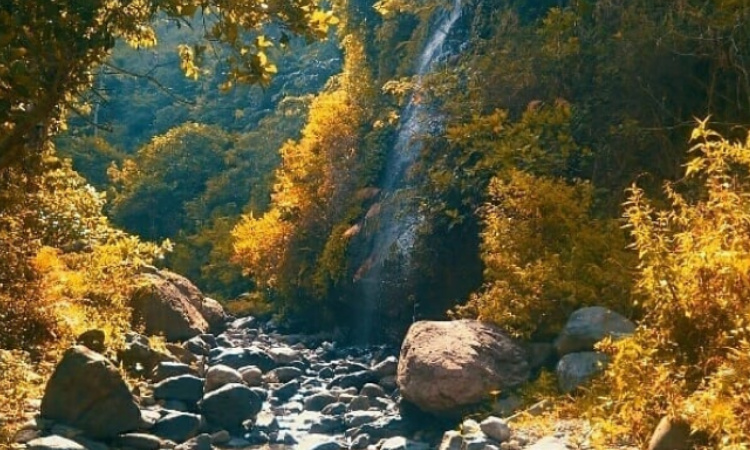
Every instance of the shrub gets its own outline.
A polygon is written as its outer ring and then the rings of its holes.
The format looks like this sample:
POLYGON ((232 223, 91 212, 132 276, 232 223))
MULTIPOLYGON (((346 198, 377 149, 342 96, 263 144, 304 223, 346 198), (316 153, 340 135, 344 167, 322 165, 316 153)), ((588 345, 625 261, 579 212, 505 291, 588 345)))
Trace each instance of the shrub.
POLYGON ((548 338, 560 330, 571 313, 582 306, 605 305, 626 313, 633 309, 628 306, 630 282, 630 258, 626 251, 625 238, 615 220, 593 218, 590 213, 593 191, 591 184, 583 182, 567 183, 558 179, 534 176, 524 172, 510 170, 506 178, 494 178, 489 185, 489 201, 481 210, 483 224, 481 254, 485 267, 485 286, 481 292, 472 296, 467 305, 457 308, 457 313, 496 323, 520 337, 548 338))

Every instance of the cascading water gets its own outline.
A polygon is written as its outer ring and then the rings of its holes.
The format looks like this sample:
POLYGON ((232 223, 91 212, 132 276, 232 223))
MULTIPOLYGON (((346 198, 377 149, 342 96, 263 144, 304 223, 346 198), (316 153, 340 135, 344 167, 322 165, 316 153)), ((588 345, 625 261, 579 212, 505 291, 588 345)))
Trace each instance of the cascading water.
MULTIPOLYGON (((381 201, 376 205, 378 226, 372 240, 372 249, 360 272, 364 273, 359 282, 362 287, 365 324, 362 328, 365 340, 371 339, 378 306, 386 292, 386 283, 405 282, 409 272, 411 251, 415 244, 418 228, 423 219, 419 212, 417 196, 408 175, 421 150, 418 138, 439 122, 439 118, 433 117, 424 105, 413 95, 401 115, 399 130, 395 144, 388 156, 380 193, 381 201), (388 279, 384 276, 387 265, 389 270, 388 279)), ((451 10, 446 12, 438 22, 419 58, 416 70, 416 93, 420 90, 422 78, 443 55, 443 46, 449 34, 461 15, 462 9, 461 0, 454 0, 451 10)))

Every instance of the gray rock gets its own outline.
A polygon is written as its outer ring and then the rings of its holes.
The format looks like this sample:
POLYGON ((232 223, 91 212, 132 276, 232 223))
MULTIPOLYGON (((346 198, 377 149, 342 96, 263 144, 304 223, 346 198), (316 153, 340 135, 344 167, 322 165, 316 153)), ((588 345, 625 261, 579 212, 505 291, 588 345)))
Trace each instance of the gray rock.
POLYGON ((253 429, 257 429, 267 433, 271 433, 279 431, 281 427, 275 415, 271 413, 267 412, 261 412, 257 417, 253 426, 253 429))
POLYGON ((299 382, 294 380, 285 384, 273 391, 273 395, 277 398, 283 402, 288 401, 292 397, 299 391, 300 387, 299 382))
POLYGON ((511 429, 505 421, 497 417, 491 416, 480 422, 480 428, 483 433, 492 439, 500 443, 510 440, 511 435, 511 429))
POLYGON ((182 443, 195 436, 196 436, 201 426, 201 417, 197 415, 193 414, 178 412, 171 412, 158 421, 152 431, 153 434, 159 437, 173 441, 177 443, 182 443))
POLYGON ((256 328, 258 323, 255 317, 249 316, 239 318, 235 320, 230 324, 230 328, 238 329, 238 330, 256 328))
POLYGON ((59 436, 53 435, 48 437, 38 438, 28 442, 27 447, 28 450, 86 450, 86 448, 74 441, 59 436))
POLYGON ((296 367, 288 366, 282 366, 284 367, 279 367, 272 370, 267 373, 265 378, 270 382, 286 383, 302 376, 304 371, 296 367))
POLYGON ((564 441, 554 436, 548 436, 541 439, 532 445, 526 448, 526 450, 568 450, 568 447, 564 441))
POLYGON ((184 375, 197 375, 196 371, 186 364, 179 362, 167 361, 158 363, 152 372, 151 379, 155 382, 159 382, 169 378, 184 375))
POLYGON ((357 396, 350 401, 347 408, 347 411, 367 411, 370 407, 370 399, 365 396, 357 396))
POLYGON ((75 346, 66 351, 48 383, 41 404, 41 413, 42 417, 73 426, 96 438, 104 438, 113 437, 121 433, 136 430, 140 423, 140 410, 117 368, 101 355, 81 346, 75 346))
POLYGON ((315 421, 311 424, 310 431, 311 433, 324 434, 332 434, 342 432, 346 429, 344 421, 341 417, 321 416, 315 421))
POLYGON ((664 417, 659 423, 649 441, 648 450, 687 450, 691 448, 690 441, 690 426, 686 423, 674 418, 664 417))
POLYGON ((564 393, 569 393, 595 376, 603 371, 609 361, 609 357, 605 354, 594 352, 584 352, 582 353, 573 353, 565 355, 559 362, 557 366, 556 372, 558 379, 558 383, 560 390, 564 393))
POLYGON ((304 438, 299 444, 298 450, 343 450, 347 448, 332 438, 321 436, 311 435, 304 438))
POLYGON ((212 444, 217 445, 221 445, 230 442, 231 438, 230 433, 226 430, 221 430, 216 432, 211 435, 211 440, 212 444))
POLYGON ((325 391, 313 395, 309 397, 304 400, 304 406, 305 410, 310 411, 321 411, 327 406, 332 403, 336 402, 337 398, 329 392, 325 391))
POLYGON ((323 407, 322 413, 326 415, 341 415, 347 412, 347 406, 345 403, 337 402, 327 405, 324 409, 323 407))
POLYGON ((156 450, 160 448, 162 443, 161 439, 155 436, 143 433, 128 433, 118 437, 116 441, 118 446, 132 448, 136 450, 156 450))
POLYGON ((353 387, 359 390, 367 383, 377 383, 379 379, 378 375, 373 371, 368 369, 351 373, 348 373, 336 376, 328 385, 329 389, 336 387, 346 388, 353 387))
POLYGON ((298 360, 299 358, 299 352, 290 348, 286 347, 277 347, 269 350, 269 354, 277 365, 288 365, 298 360))
POLYGON ((180 375, 180 376, 168 378, 154 385, 153 391, 155 399, 174 400, 182 401, 189 405, 194 405, 203 396, 204 380, 193 375, 180 375))
POLYGON ((369 446, 370 442, 370 437, 366 434, 361 434, 354 438, 351 443, 350 449, 355 450, 361 450, 365 449, 369 446))
POLYGON ((13 438, 13 442, 20 444, 25 444, 31 441, 40 437, 41 435, 41 431, 36 429, 21 429, 15 433, 13 438))
POLYGON ((212 440, 210 434, 201 434, 177 446, 174 450, 212 450, 212 440))
POLYGON ((208 356, 212 347, 204 340, 200 336, 196 336, 184 342, 184 348, 189 351, 197 355, 204 356, 208 356))
POLYGON ((211 358, 211 365, 223 364, 235 369, 239 369, 248 366, 257 366, 261 371, 266 372, 272 370, 276 365, 274 361, 269 354, 257 347, 250 347, 248 348, 234 348, 221 350, 216 356, 211 358))
POLYGON ((234 383, 243 384, 244 382, 243 377, 240 372, 226 365, 218 364, 209 368, 206 374, 206 378, 204 392, 208 393, 230 383, 234 383))
POLYGON ((145 430, 149 430, 154 427, 157 422, 161 419, 162 415, 158 411, 148 410, 141 410, 141 421, 138 429, 142 431, 145 430))
POLYGON ((404 435, 407 431, 407 427, 405 422, 401 416, 388 416, 377 420, 377 421, 365 424, 355 430, 354 435, 355 436, 362 434, 368 434, 372 440, 377 441, 388 438, 404 435))
POLYGON ((620 337, 632 334, 635 330, 635 324, 623 316, 604 307, 588 307, 577 310, 573 313, 555 342, 557 352, 561 356, 576 352, 586 352, 594 350, 594 345, 607 336, 620 337))
POLYGON ((380 379, 390 376, 394 376, 397 374, 398 364, 398 360, 396 357, 390 356, 373 367, 372 369, 377 375, 380 379))
POLYGON ((370 383, 366 383, 362 388, 359 393, 362 397, 363 396, 371 398, 380 397, 385 397, 386 393, 382 387, 376 384, 370 383))
POLYGON ((224 386, 207 394, 200 403, 200 409, 208 421, 225 429, 232 430, 239 429, 244 421, 255 418, 262 408, 264 399, 259 393, 244 385, 232 383, 224 386))
POLYGON ((318 373, 318 377, 322 379, 329 379, 334 378, 335 374, 334 370, 330 367, 323 367, 318 373))
POLYGON ((356 411, 348 413, 344 416, 346 427, 348 428, 359 427, 365 424, 374 422, 381 418, 383 414, 378 411, 356 411))
POLYGON ((439 447, 439 450, 462 450, 463 444, 463 437, 458 431, 452 430, 444 433, 442 440, 439 447))

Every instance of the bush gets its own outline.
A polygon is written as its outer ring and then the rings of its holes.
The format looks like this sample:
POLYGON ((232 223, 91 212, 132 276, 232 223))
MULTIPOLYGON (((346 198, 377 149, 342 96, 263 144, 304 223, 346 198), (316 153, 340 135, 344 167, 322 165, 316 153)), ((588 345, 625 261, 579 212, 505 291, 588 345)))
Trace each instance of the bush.
POLYGON ((582 306, 603 305, 630 314, 629 298, 631 258, 627 251, 625 237, 615 220, 592 218, 590 211, 593 193, 592 185, 584 182, 567 183, 558 179, 534 176, 524 172, 511 170, 505 179, 494 178, 489 185, 489 201, 481 210, 483 224, 481 254, 485 267, 485 286, 481 292, 472 296, 467 305, 457 308, 456 313, 495 323, 522 337, 548 338, 559 332, 571 313, 582 306))
POLYGON ((667 184, 665 189, 670 205, 670 209, 658 210, 649 203, 641 189, 632 187, 626 209, 628 224, 640 261, 637 283, 638 300, 645 314, 637 333, 631 338, 614 343, 603 343, 602 348, 614 356, 606 376, 592 393, 598 405, 591 413, 603 431, 612 436, 636 436, 644 442, 662 415, 669 414, 687 421, 698 435, 703 435, 712 449, 744 449, 750 439, 750 246, 750 184, 747 175, 750 168, 750 142, 728 142, 701 122, 691 137, 696 144, 690 151, 696 155, 686 166, 685 179, 678 184, 667 184), (678 187, 684 187, 691 195, 678 193, 678 187))

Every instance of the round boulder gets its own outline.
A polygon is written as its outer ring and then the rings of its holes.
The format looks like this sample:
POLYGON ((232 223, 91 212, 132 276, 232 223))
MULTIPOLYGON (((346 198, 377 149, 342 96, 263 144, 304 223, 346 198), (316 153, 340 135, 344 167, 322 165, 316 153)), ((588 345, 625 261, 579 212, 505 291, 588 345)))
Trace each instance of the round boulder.
POLYGON ((264 399, 258 393, 244 385, 235 383, 231 383, 223 386, 218 389, 206 394, 200 403, 200 408, 203 414, 209 422, 222 428, 230 430, 235 430, 240 428, 243 422, 249 419, 254 419, 261 410, 264 399))
POLYGON ((423 411, 439 415, 454 415, 463 407, 481 402, 494 390, 504 390, 517 387, 529 378, 529 367, 525 350, 495 326, 471 320, 461 320, 448 322, 421 321, 411 326, 403 343, 399 360, 397 382, 403 398, 419 407, 423 411))

